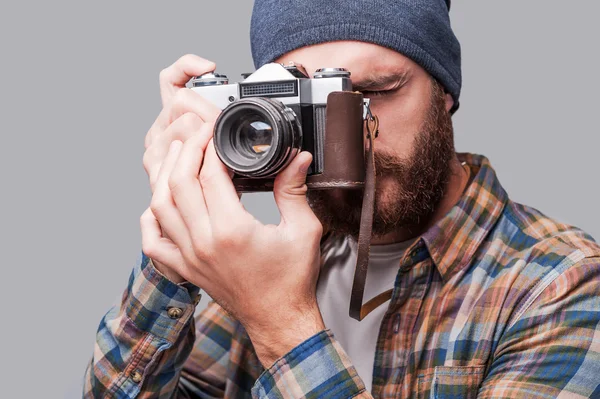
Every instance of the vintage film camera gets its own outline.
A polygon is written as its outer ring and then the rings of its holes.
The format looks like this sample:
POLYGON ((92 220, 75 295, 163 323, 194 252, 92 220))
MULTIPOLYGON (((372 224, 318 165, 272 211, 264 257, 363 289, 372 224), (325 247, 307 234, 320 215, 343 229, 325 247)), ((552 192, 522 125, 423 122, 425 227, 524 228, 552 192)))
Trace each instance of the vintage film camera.
POLYGON ((365 179, 365 147, 364 120, 368 112, 369 102, 361 93, 353 92, 349 72, 341 68, 321 68, 310 79, 300 65, 271 63, 265 65, 238 83, 229 84, 226 76, 212 72, 192 79, 190 88, 223 110, 214 126, 214 142, 217 154, 224 164, 234 172, 233 183, 240 192, 272 191, 274 178, 301 150, 312 152, 313 160, 308 171, 307 182, 308 189, 347 188, 363 188, 365 179))

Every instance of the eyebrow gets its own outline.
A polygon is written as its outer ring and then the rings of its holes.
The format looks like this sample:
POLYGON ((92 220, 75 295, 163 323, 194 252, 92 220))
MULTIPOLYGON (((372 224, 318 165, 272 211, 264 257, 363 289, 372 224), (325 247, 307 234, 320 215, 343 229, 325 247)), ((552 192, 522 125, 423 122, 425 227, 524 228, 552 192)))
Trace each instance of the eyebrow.
POLYGON ((370 75, 356 82, 353 82, 353 90, 358 91, 374 91, 388 88, 391 86, 400 87, 407 83, 409 76, 408 72, 404 71, 398 71, 385 75, 370 75))

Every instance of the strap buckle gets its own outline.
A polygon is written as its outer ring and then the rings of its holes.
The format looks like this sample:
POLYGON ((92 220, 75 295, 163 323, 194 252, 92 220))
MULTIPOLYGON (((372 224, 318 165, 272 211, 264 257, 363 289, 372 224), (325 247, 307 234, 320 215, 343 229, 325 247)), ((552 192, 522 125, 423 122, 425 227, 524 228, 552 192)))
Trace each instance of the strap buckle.
POLYGON ((374 138, 377 138, 379 134, 379 118, 372 113, 370 106, 370 102, 369 98, 364 100, 365 113, 364 119, 366 123, 367 131, 367 138, 370 138, 371 134, 374 134, 374 138))

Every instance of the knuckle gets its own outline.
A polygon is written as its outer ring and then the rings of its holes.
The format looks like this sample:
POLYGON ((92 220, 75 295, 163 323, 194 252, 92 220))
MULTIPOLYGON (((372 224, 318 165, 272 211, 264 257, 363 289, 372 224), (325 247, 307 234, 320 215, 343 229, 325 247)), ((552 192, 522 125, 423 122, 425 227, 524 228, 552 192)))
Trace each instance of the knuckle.
POLYGON ((320 240, 321 237, 323 233, 323 227, 321 223, 317 221, 309 224, 308 230, 309 234, 315 238, 320 240))
POLYGON ((242 223, 238 223, 236 224, 225 224, 214 227, 213 232, 214 246, 218 248, 228 250, 226 249, 244 248, 251 238, 250 230, 248 226, 242 223))
POLYGON ((323 230, 322 225, 318 222, 311 221, 307 221, 304 223, 300 223, 295 225, 294 229, 290 233, 291 240, 295 242, 315 243, 319 243, 322 236, 323 230))
POLYGON ((206 170, 206 168, 203 168, 200 173, 199 178, 200 183, 203 187, 207 187, 211 185, 215 178, 215 174, 211 172, 206 170))
POLYGON ((306 184, 301 184, 303 185, 291 187, 290 190, 289 189, 291 195, 296 196, 304 196, 307 194, 308 190, 308 188, 306 184))
POLYGON ((181 112, 181 115, 186 114, 185 110, 190 109, 190 104, 194 99, 192 90, 188 89, 181 89, 176 91, 171 100, 171 109, 175 112, 181 112))
POLYGON ((185 112, 180 118, 180 122, 183 128, 187 130, 194 130, 199 129, 202 124, 202 121, 199 116, 191 112, 185 112))
MULTIPOLYGON (((152 145, 145 151, 142 159, 142 163, 145 170, 149 176, 153 176, 160 166, 162 161, 161 162, 160 152, 156 145, 152 145)), ((164 155, 161 157, 164 158, 164 155)))
POLYGON ((154 238, 149 237, 145 234, 142 233, 142 241, 141 245, 142 249, 142 252, 151 258, 155 258, 157 255, 158 250, 157 247, 158 247, 156 242, 154 238))
POLYGON ((142 252, 147 256, 150 258, 154 259, 158 257, 159 257, 157 247, 154 241, 155 240, 150 240, 142 238, 142 252))
POLYGON ((187 104, 190 98, 191 90, 178 90, 175 94, 173 98, 173 99, 175 106, 183 106, 187 104))
POLYGON ((178 64, 188 64, 196 62, 201 58, 193 54, 189 53, 180 57, 176 62, 178 64))
POLYGON ((166 67, 159 72, 159 80, 160 84, 163 84, 168 83, 170 74, 170 67, 166 67))
POLYGON ((154 134, 155 136, 154 129, 155 131, 155 126, 152 126, 147 132, 144 140, 144 144, 146 149, 151 145, 154 139, 154 134))
POLYGON ((231 249, 235 248, 242 243, 241 234, 240 236, 239 231, 235 231, 229 227, 221 227, 214 230, 213 235, 214 243, 215 247, 222 249, 231 249))
POLYGON ((144 153, 142 160, 142 165, 143 163, 144 168, 148 174, 149 174, 152 168, 152 157, 150 153, 150 151, 146 150, 144 153))
POLYGON ((194 245, 193 247, 193 251, 194 255, 197 259, 204 260, 211 258, 211 256, 206 246, 202 245, 194 245))
POLYGON ((140 223, 142 227, 143 228, 146 224, 146 223, 150 221, 153 216, 151 212, 150 208, 147 208, 142 214, 140 217, 140 223))
POLYGON ((279 191, 278 189, 277 195, 286 199, 292 199, 306 196, 307 192, 308 192, 308 188, 306 184, 303 184, 299 186, 294 186, 282 187, 279 191))
POLYGON ((153 216, 152 212, 149 206, 143 213, 142 212, 141 218, 145 220, 151 219, 153 216))
POLYGON ((186 176, 179 172, 173 172, 169 177, 168 182, 168 186, 170 190, 172 193, 176 193, 186 184, 188 180, 186 176))
POLYGON ((164 215, 165 211, 168 206, 168 205, 167 201, 161 198, 156 198, 156 194, 151 201, 150 206, 150 208, 153 214, 158 218, 164 215))

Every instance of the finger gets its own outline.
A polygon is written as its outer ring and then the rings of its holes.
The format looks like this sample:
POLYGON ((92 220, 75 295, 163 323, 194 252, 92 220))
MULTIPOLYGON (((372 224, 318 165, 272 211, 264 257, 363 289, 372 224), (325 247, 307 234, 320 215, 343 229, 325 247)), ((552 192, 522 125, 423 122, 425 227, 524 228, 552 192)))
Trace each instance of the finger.
POLYGON ((151 209, 157 220, 164 232, 182 252, 184 256, 190 256, 192 250, 192 242, 185 224, 173 201, 168 184, 169 177, 173 169, 182 146, 181 141, 174 141, 171 145, 168 154, 160 169, 155 191, 151 201, 151 209))
POLYGON ((183 56, 170 66, 161 71, 159 78, 161 98, 163 106, 168 103, 177 90, 184 87, 191 78, 210 72, 214 71, 216 67, 215 63, 192 54, 188 54, 183 56))
POLYGON ((212 138, 206 149, 204 162, 200 172, 200 181, 212 227, 225 222, 244 218, 248 216, 240 201, 240 198, 234 186, 228 170, 218 157, 216 153, 212 138))
POLYGON ((303 151, 295 157, 292 161, 283 171, 279 173, 275 179, 273 192, 275 200, 281 215, 281 222, 287 224, 313 222, 316 217, 308 204, 306 197, 307 188, 306 183, 307 170, 312 160, 312 156, 309 152, 303 151))
POLYGON ((207 243, 210 236, 211 228, 204 196, 200 182, 198 178, 205 152, 212 134, 206 131, 201 134, 194 136, 184 143, 174 168, 169 179, 169 187, 175 204, 189 232, 193 243, 197 244, 207 243))
POLYGON ((185 262, 181 253, 176 245, 169 239, 162 236, 161 227, 150 208, 149 208, 141 215, 140 222, 142 237, 142 251, 149 257, 173 269, 178 274, 187 279, 184 275, 185 273, 185 262))
MULTIPOLYGON (((178 140, 184 142, 188 140, 192 136, 200 134, 200 131, 205 124, 196 114, 190 113, 186 113, 177 119, 161 134, 156 137, 152 144, 145 152, 143 161, 144 167, 149 177, 150 183, 152 190, 155 185, 160 167, 168 151, 171 142, 178 140)), ((205 129, 212 135, 212 124, 208 124, 205 129)))
POLYGON ((145 143, 145 147, 148 148, 156 138, 162 134, 173 122, 186 113, 192 113, 198 116, 204 122, 214 122, 222 111, 212 103, 197 93, 189 89, 182 89, 177 92, 161 111, 146 136, 145 143))

